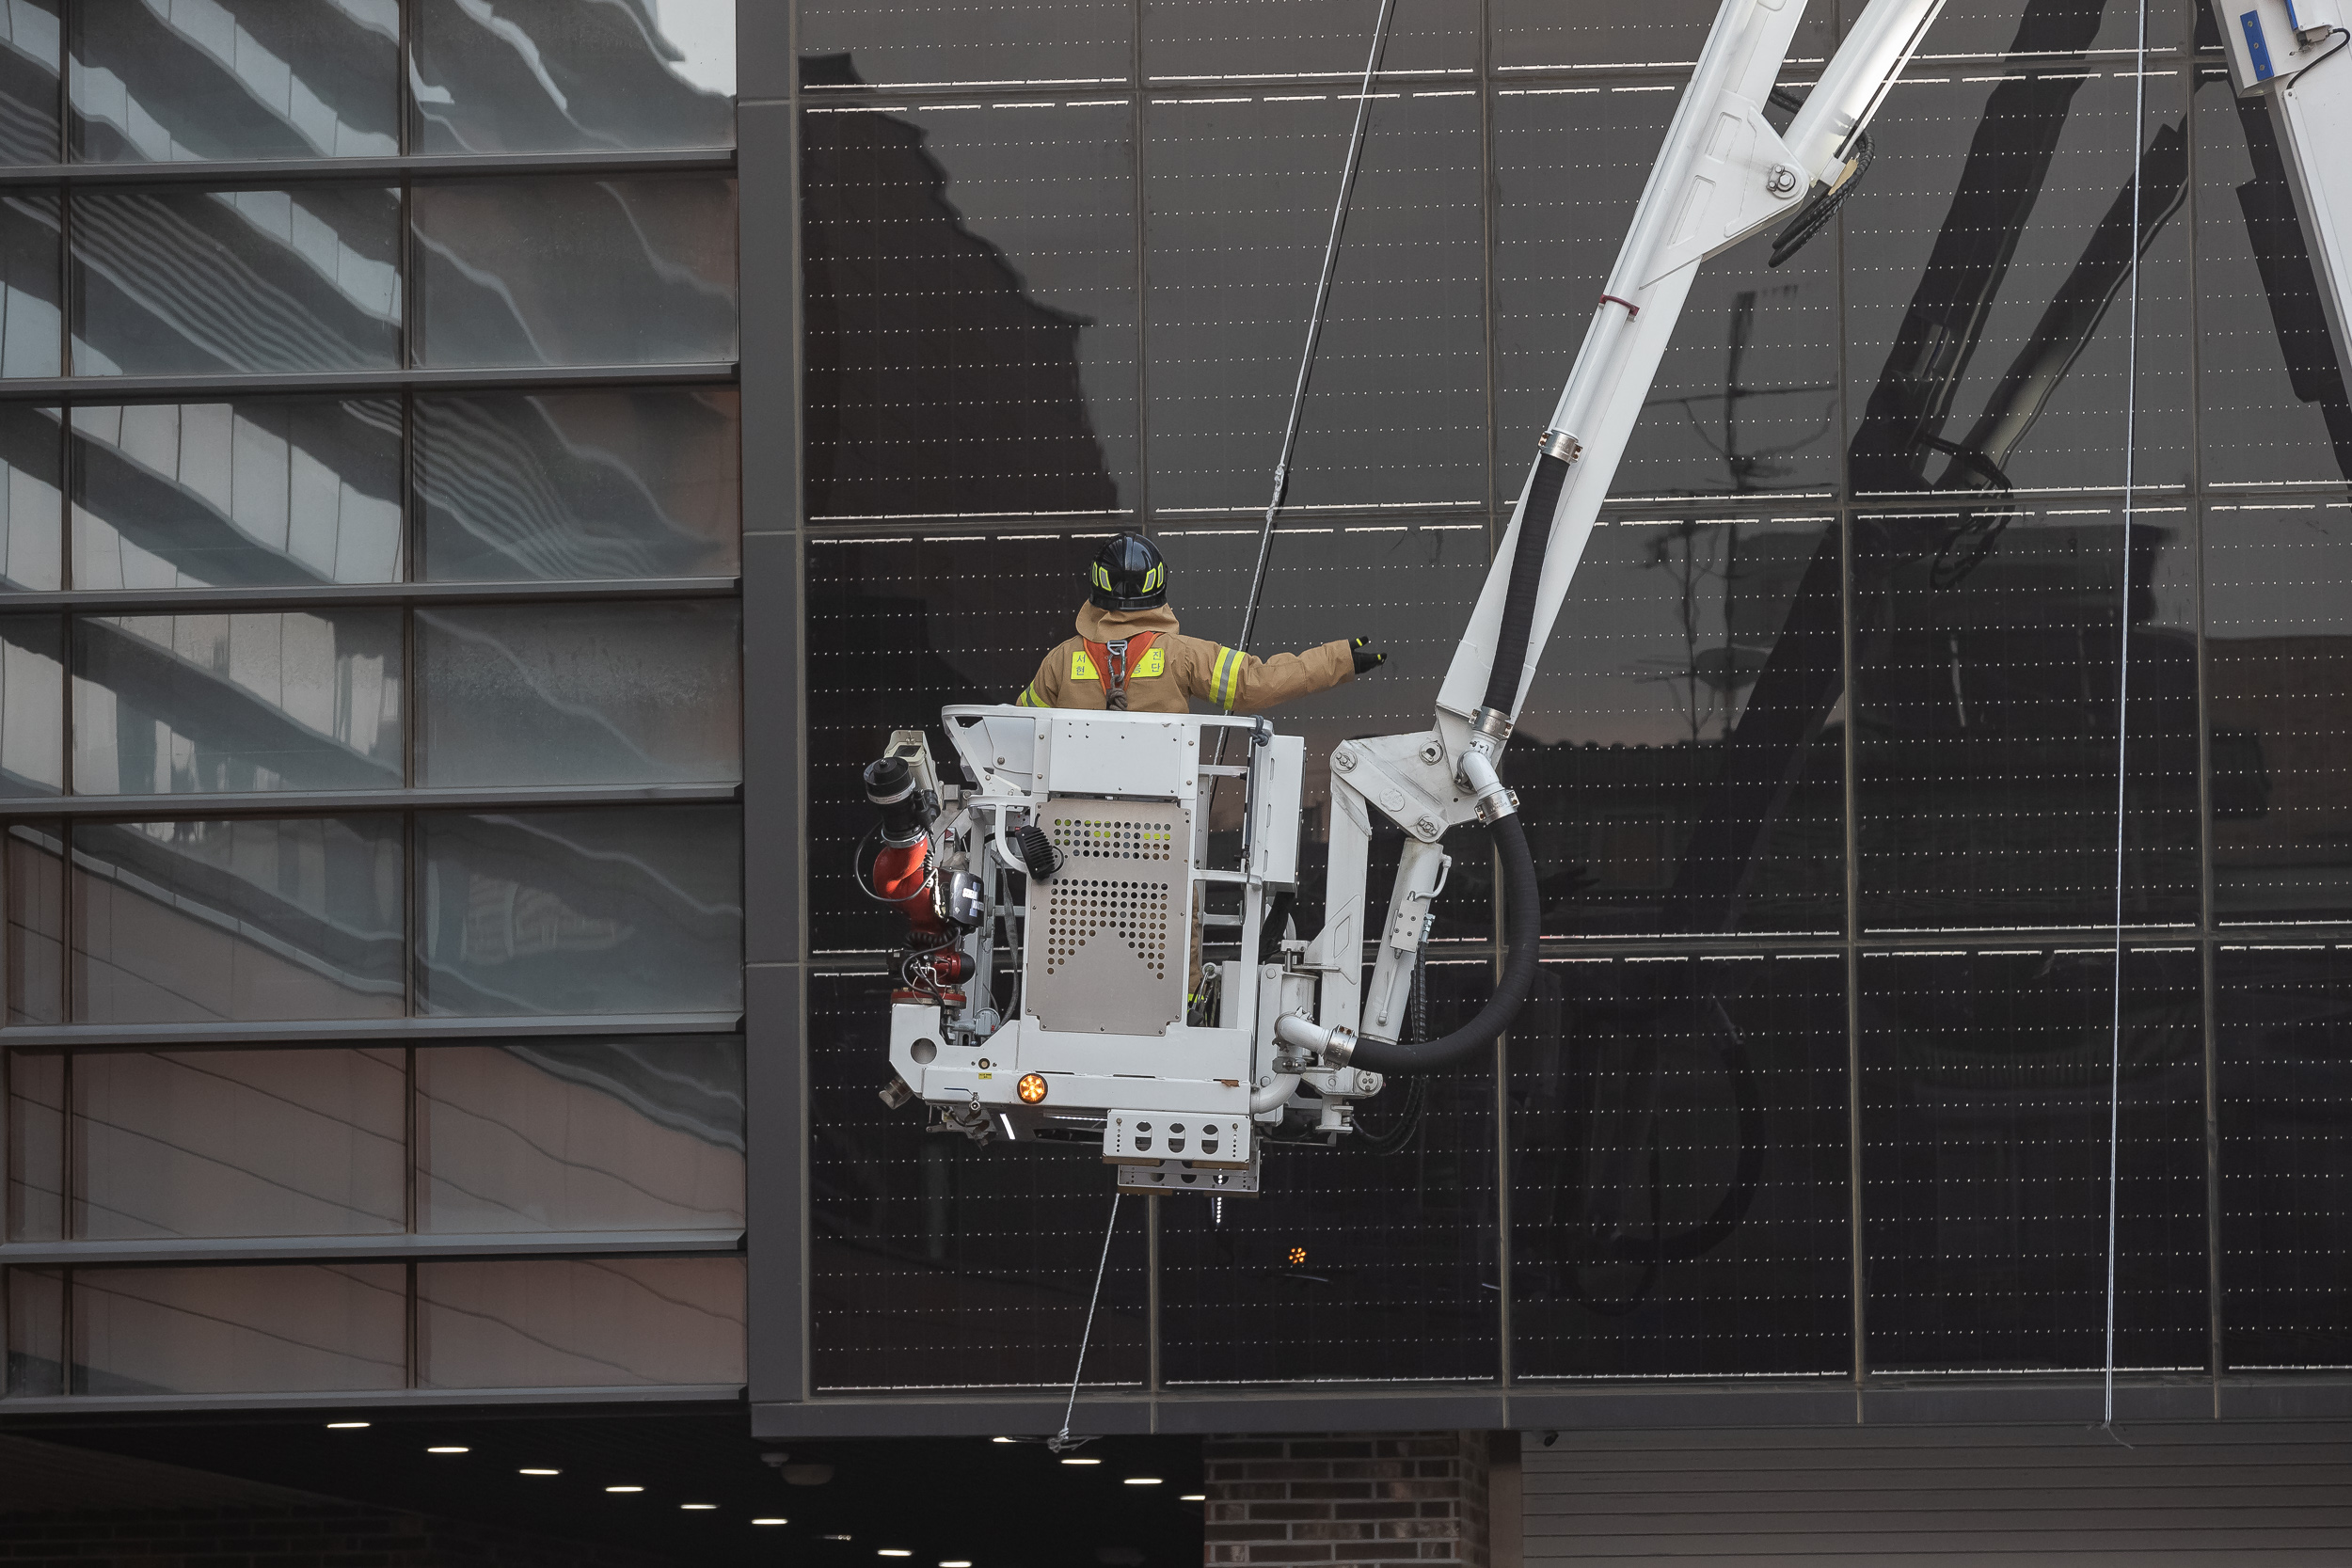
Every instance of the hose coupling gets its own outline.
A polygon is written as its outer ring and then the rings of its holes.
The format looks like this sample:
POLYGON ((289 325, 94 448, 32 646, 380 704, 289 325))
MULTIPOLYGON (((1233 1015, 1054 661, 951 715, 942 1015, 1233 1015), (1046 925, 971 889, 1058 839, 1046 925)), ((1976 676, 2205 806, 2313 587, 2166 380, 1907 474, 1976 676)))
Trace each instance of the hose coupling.
POLYGON ((1582 451, 1581 440, 1570 433, 1557 429, 1546 429, 1539 440, 1539 451, 1567 464, 1573 464, 1580 458, 1582 451))
POLYGON ((1299 1012, 1280 1016, 1276 1022, 1275 1035, 1281 1043, 1314 1053, 1329 1067, 1344 1067, 1355 1051, 1357 1033, 1346 1025, 1323 1026, 1299 1012))
POLYGON ((1493 707, 1482 706, 1475 710, 1470 719, 1470 729, 1474 736, 1486 737, 1493 742, 1492 750, 1498 750, 1509 737, 1515 727, 1512 719, 1506 714, 1493 707))
POLYGON ((1465 751, 1460 760, 1461 780, 1474 797, 1477 814, 1482 824, 1490 825, 1502 817, 1514 814, 1518 808, 1516 798, 1502 783, 1488 755, 1481 749, 1474 747, 1465 751))

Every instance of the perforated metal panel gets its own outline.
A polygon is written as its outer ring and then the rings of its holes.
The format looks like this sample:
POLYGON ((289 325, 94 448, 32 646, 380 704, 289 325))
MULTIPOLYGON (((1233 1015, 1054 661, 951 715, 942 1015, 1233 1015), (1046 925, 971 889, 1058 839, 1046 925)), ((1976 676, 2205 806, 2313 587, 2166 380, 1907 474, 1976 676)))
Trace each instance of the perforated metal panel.
POLYGON ((1188 883, 1189 813, 1176 803, 1058 798, 1049 802, 1041 822, 1063 857, 1061 869, 1048 881, 1031 888, 1026 957, 1027 1008, 1047 1030, 1157 1036, 1183 1018, 1188 954, 1185 894, 1188 883))

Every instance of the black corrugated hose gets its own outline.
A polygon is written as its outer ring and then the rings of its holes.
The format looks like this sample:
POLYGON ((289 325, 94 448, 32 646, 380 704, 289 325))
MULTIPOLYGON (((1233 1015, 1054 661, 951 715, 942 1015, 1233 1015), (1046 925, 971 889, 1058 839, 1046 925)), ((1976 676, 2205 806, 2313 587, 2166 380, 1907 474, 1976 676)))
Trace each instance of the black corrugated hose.
MULTIPOLYGON (((1526 999, 1538 971, 1540 907, 1536 870, 1517 812, 1498 816, 1489 830, 1502 864, 1506 895, 1506 961, 1491 998, 1470 1022, 1432 1042, 1400 1042, 1359 1037, 1349 1058, 1350 1065, 1365 1070, 1388 1073, 1424 1071, 1460 1062, 1492 1042, 1510 1025, 1526 999)), ((1503 714, 1514 712, 1532 632, 1532 622, 1559 499, 1570 465, 1548 451, 1538 461, 1522 515, 1485 705, 1503 714)))

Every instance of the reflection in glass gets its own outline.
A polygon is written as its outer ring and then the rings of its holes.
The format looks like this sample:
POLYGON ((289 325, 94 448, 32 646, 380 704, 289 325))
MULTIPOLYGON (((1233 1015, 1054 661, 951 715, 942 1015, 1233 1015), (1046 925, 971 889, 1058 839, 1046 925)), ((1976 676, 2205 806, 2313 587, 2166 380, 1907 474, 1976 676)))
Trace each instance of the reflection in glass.
POLYGON ((2285 1370, 2352 1366, 2352 951, 2341 944, 2220 945, 2215 958, 2217 1069, 2223 1349, 2230 1370, 2285 1370))
MULTIPOLYGON (((1153 100, 1147 105, 1150 381, 1153 507, 1164 514, 1263 508, 1297 373, 1299 334, 1313 304, 1334 186, 1346 155, 1356 104, 1337 96, 1270 94, 1256 99, 1153 100)), ((1478 506, 1488 487, 1480 117, 1477 96, 1432 91, 1381 99, 1374 103, 1317 354, 1317 387, 1290 469, 1290 505, 1478 506)))
POLYGON ((2352 916, 2352 735, 2344 711, 2352 685, 2352 617, 2345 592, 2352 579, 2352 508, 2322 501, 2295 504, 2273 502, 2209 507, 2205 533, 2207 672, 2215 914, 2227 924, 2328 921, 2352 916))
POLYGON ((396 816, 75 824, 72 912, 74 1018, 96 1022, 393 1017, 403 1012, 403 832, 396 816))
POLYGON ((393 155, 400 151, 396 131, 400 20, 398 0, 337 0, 332 4, 288 5, 284 0, 207 0, 202 4, 158 4, 156 0, 75 0, 71 90, 75 161, 98 163, 393 155))
POLYGON ((81 1395, 325 1392, 401 1387, 405 1380, 405 1269, 398 1264, 79 1269, 73 1276, 72 1393, 81 1395))
POLYGON ((741 1006, 741 816, 734 804, 421 816, 420 1006, 428 1013, 471 1015, 630 1013, 734 1010, 741 1006))
POLYGON ((826 1390, 1070 1386, 1072 1344, 1089 1334, 1082 1374, 1090 1386, 1141 1386, 1149 1374, 1147 1221, 1122 1204, 1090 1330, 1087 1322, 1108 1208, 1100 1165, 1078 1151, 1033 1144, 984 1148, 963 1140, 929 1136, 916 1120, 887 1110, 870 1090, 871 1062, 887 1048, 889 979, 876 974, 813 974, 809 979, 808 1079, 811 1095, 810 1300, 814 1384, 826 1390))
MULTIPOLYGON (((1694 65, 1719 8, 1711 0, 1648 0, 1640 6, 1608 5, 1561 7, 1537 0, 1496 0, 1490 11, 1494 68, 1499 74, 1549 69, 1587 71, 1609 68, 1688 68, 1694 65)), ((1792 38, 1787 55, 1791 65, 1821 62, 1834 45, 1827 8, 1811 7, 1792 38)))
POLYGON ((680 1037, 648 1040, 436 1048, 417 1053, 417 1229, 443 1233, 689 1229, 737 1227, 744 1221, 744 1046, 740 1037, 680 1037))
POLYGON ((59 198, 52 193, 14 192, 0 198, 0 377, 47 377, 61 374, 59 234, 61 224, 59 198))
POLYGON ((402 631, 400 612, 389 609, 229 614, 77 618, 74 626, 74 786, 76 794, 158 794, 300 789, 397 788, 402 779, 402 631))
POLYGON ((813 92, 860 87, 1039 87, 1057 90, 1122 83, 1129 79, 1134 8, 1123 0, 953 0, 925 8, 922 26, 910 26, 902 0, 811 0, 796 16, 803 87, 813 92))
POLYGON ((58 116, 61 27, 59 9, 62 0, 9 0, 0 7, 0 165, 43 165, 61 161, 58 116))
POLYGON ((0 1391, 12 1396, 59 1396, 65 1392, 65 1284, 63 1272, 18 1267, 0 1271, 0 1307, 5 1307, 7 1365, 5 1379, 0 1379, 0 1391))
POLYGON ((418 739, 418 784, 426 786, 735 781, 741 773, 740 610, 732 600, 678 603, 584 604, 418 610, 415 622, 423 705, 418 739))
POLYGON ((1136 441, 1133 115, 1124 100, 1026 103, 1003 113, 814 107, 804 116, 803 194, 805 293, 807 493, 812 513, 831 516, 1112 514, 1133 506, 1136 441))
POLYGON ((1867 1363, 1877 1371, 2098 1370, 2104 1363, 2107 1260, 2115 1259, 2115 1365, 2120 1369, 2203 1370, 2207 1355, 2205 1140, 2200 959, 2195 948, 2127 950, 2124 966, 2118 1125, 2120 1219, 2109 1252, 2109 1162, 2115 971, 2113 949, 1867 954, 1861 958, 1862 1188, 1867 1363))
POLYGON ((400 1050, 308 1050, 80 1053, 75 1058, 72 1084, 72 1235, 78 1239, 365 1235, 405 1230, 405 1065, 400 1050))
POLYGON ((739 1383, 744 1375, 744 1265, 737 1257, 503 1261, 434 1261, 417 1266, 418 1386, 441 1388, 675 1386, 739 1383))
POLYGON ((495 8, 471 0, 419 0, 413 13, 412 55, 418 121, 415 150, 421 153, 505 153, 728 146, 734 140, 735 0, 659 0, 652 5, 582 4, 578 0, 499 0, 495 8))
POLYGON ((1513 752, 1530 841, 1542 877, 1547 932, 1592 935, 1671 931, 1792 930, 1835 936, 1844 928, 1841 563, 1837 532, 1831 518, 1714 520, 1621 516, 1593 532, 1530 697, 1513 752))
POLYGON ((85 190, 75 197, 72 252, 75 295, 73 332, 74 373, 81 375, 331 372, 396 368, 400 359, 401 310, 397 190, 382 187, 307 184, 292 190, 85 190))
POLYGON ((426 580, 554 580, 733 575, 739 563, 740 490, 739 396, 733 388, 644 388, 591 391, 421 396, 416 402, 416 467, 426 580))
MULTIPOLYGON (((1370 20, 1360 8, 1336 0, 1148 0, 1142 8, 1144 69, 1150 81, 1187 80, 1217 83, 1258 80, 1322 85, 1360 79, 1370 20)), ((1470 75, 1476 64, 1480 7, 1469 0, 1396 0, 1387 21, 1380 70, 1389 83, 1470 75)))
POLYGON ((5 1073, 5 1212, 0 1213, 0 1242, 56 1241, 63 1239, 66 1155, 65 1119, 66 1069, 62 1053, 10 1052, 0 1065, 5 1073))
POLYGON ((436 367, 731 362, 736 356, 736 190, 730 177, 680 175, 662 178, 479 180, 416 186, 412 194, 418 318, 417 362, 436 367))
POLYGON ((0 844, 6 869, 6 951, 7 1022, 10 1024, 46 1024, 65 1022, 63 982, 65 941, 63 830, 60 823, 19 822, 10 825, 0 844))
POLYGON ((1833 954, 1586 958, 1549 961, 1510 1037, 1515 1373, 1534 1377, 1816 1374, 1851 1370, 1851 1317, 1845 958, 1833 954))
POLYGON ((63 789, 63 649, 61 618, 54 616, 0 615, 0 797, 46 796, 63 789))
MULTIPOLYGON (((1852 546, 1856 721, 1855 801, 1861 922, 1867 929, 2045 928, 2112 922, 2117 874, 2117 615, 2123 572, 2121 514, 2094 504, 2026 514, 2012 505, 1980 512, 1857 515, 1852 546)), ((2194 556, 2182 510, 2143 509, 2133 523, 2124 920, 2135 925, 2185 925, 2195 921, 2200 885, 2194 556)))
POLYGON ((8 403, 0 405, 0 591, 44 592, 61 588, 61 542, 62 538, 60 408, 8 403))
POLYGON ((78 406, 72 411, 73 569, 77 588, 157 588, 392 581, 401 577, 402 481, 400 408, 393 399, 292 399, 78 406))

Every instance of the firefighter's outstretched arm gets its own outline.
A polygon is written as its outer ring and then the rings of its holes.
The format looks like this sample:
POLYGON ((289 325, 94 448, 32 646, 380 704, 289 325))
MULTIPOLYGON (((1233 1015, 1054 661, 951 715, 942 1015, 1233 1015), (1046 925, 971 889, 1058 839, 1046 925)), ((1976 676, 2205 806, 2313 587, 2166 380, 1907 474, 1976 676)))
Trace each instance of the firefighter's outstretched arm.
POLYGON ((1871 0, 1783 134, 1763 113, 1804 8, 1803 0, 1724 0, 1642 198, 1477 605, 1438 695, 1436 732, 1350 742, 1335 750, 1328 890, 1324 933, 1307 956, 1325 972, 1317 1021, 1284 1020, 1292 1043, 1378 1071, 1412 1070, 1460 1058, 1494 1040, 1516 1012, 1535 974, 1538 909, 1532 859, 1496 765, 1701 261, 1775 224, 1791 238, 1856 170, 1862 134, 1942 6, 1942 0, 1871 0), (1492 1000, 1470 1024, 1424 1046, 1398 1045, 1413 958, 1450 860, 1437 847, 1444 829, 1475 816, 1492 826, 1504 864, 1509 959, 1492 1000), (1374 810, 1396 819, 1408 832, 1369 987, 1357 989, 1359 945, 1366 937, 1363 868, 1374 810))

